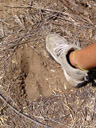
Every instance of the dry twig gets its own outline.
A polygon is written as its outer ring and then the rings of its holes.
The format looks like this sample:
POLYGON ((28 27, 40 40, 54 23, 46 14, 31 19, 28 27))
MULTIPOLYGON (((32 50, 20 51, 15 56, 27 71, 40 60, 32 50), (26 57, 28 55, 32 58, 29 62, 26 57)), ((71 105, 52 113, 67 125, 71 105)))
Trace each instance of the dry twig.
POLYGON ((5 98, 0 94, 1 101, 2 99, 6 105, 10 108, 16 113, 20 116, 21 116, 27 119, 28 120, 29 120, 37 125, 42 126, 46 128, 50 128, 52 127, 48 126, 47 125, 42 123, 37 120, 32 118, 27 115, 22 113, 15 108, 7 102, 5 98))

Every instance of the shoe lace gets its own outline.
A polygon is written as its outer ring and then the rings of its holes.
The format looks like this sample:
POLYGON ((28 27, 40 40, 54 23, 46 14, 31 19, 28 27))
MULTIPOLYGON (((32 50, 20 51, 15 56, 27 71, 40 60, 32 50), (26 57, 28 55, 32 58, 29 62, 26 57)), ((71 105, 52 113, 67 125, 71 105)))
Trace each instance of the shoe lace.
POLYGON ((58 42, 57 40, 56 47, 53 49, 57 56, 59 56, 63 54, 65 50, 68 45, 66 44, 62 41, 58 42))

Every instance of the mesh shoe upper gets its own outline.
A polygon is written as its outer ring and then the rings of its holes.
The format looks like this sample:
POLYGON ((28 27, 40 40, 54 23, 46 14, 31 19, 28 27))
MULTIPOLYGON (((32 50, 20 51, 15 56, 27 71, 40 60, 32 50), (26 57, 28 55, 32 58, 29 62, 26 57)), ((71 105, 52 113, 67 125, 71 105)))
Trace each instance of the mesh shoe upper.
POLYGON ((87 71, 82 71, 78 69, 72 67, 69 63, 67 59, 67 55, 70 50, 74 50, 79 49, 81 48, 75 45, 69 45, 66 39, 65 39, 57 34, 51 34, 47 36, 46 39, 46 48, 47 50, 51 55, 61 66, 64 72, 66 78, 70 85, 71 84, 72 86, 76 86, 80 83, 84 81, 86 77, 87 71))

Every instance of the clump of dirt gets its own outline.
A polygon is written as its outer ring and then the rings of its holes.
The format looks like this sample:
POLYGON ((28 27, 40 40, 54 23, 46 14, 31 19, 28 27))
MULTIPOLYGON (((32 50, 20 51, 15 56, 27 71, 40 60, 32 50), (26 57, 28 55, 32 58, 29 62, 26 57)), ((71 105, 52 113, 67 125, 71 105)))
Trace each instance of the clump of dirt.
MULTIPOLYGON (((32 100, 36 100, 40 98, 41 97, 47 97, 51 96, 53 92, 57 90, 62 92, 66 89, 65 80, 64 76, 59 64, 55 64, 54 61, 50 63, 54 63, 51 65, 49 62, 51 61, 50 57, 46 51, 43 48, 43 53, 40 55, 41 54, 29 45, 22 45, 24 46, 20 49, 22 50, 17 50, 17 55, 18 61, 20 65, 21 69, 21 72, 25 74, 24 76, 24 80, 26 93, 28 97, 28 99, 32 100), (46 58, 47 56, 47 60, 46 58), (18 57, 19 56, 21 57, 18 57)), ((42 50, 42 49, 38 49, 41 50, 42 50)))

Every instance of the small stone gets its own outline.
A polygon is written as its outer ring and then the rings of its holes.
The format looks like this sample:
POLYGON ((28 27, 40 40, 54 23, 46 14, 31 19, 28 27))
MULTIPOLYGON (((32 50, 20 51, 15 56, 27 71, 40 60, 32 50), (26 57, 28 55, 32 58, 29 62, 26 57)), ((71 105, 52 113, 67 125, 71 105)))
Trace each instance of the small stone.
POLYGON ((89 116, 87 116, 86 120, 89 121, 91 120, 91 117, 89 116))
POLYGON ((54 72, 56 71, 52 69, 49 71, 54 72))

